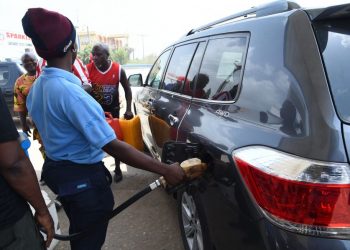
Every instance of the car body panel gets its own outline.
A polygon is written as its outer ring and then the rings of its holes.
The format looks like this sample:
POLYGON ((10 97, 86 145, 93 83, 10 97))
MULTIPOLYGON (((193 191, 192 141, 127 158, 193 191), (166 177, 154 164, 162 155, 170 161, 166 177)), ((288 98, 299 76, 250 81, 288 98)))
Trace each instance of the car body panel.
POLYGON ((152 102, 155 100, 159 99, 159 92, 157 89, 147 88, 149 87, 144 87, 142 91, 137 95, 136 103, 135 104, 136 108, 136 112, 140 117, 141 122, 142 126, 142 134, 144 142, 153 156, 154 157, 160 160, 161 156, 157 154, 156 144, 153 138, 153 136, 151 132, 151 128, 149 122, 149 116, 152 115, 153 111, 152 102))
MULTIPOLYGON (((319 48, 308 13, 301 9, 296 9, 268 16, 247 19, 196 32, 181 39, 168 48, 170 49, 187 43, 209 40, 216 37, 225 37, 248 34, 249 41, 245 62, 242 66, 243 76, 236 99, 229 101, 216 101, 170 92, 161 88, 145 87, 139 97, 139 104, 153 97, 153 114, 165 121, 168 115, 175 110, 184 109, 181 122, 177 128, 176 140, 200 145, 203 149, 204 159, 209 163, 209 172, 198 182, 200 193, 200 206, 204 208, 212 245, 210 249, 260 250, 269 249, 296 249, 300 250, 332 249, 337 250, 350 249, 350 241, 304 235, 282 229, 270 221, 256 202, 243 182, 232 157, 234 151, 243 147, 254 145, 262 145, 303 158, 328 162, 348 162, 346 147, 349 148, 350 134, 348 125, 344 126, 345 146, 342 131, 343 125, 336 112, 319 48)), ((148 126, 143 120, 142 129, 148 126)), ((152 147, 157 143, 149 141, 152 147)), ((156 150, 161 155, 161 149, 156 150)))

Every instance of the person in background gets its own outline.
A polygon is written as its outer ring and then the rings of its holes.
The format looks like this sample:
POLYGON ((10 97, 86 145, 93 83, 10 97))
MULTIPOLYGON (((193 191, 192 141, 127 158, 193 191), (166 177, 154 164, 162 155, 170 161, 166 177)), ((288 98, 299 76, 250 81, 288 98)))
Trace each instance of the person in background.
POLYGON ((14 88, 14 111, 19 113, 20 121, 23 132, 30 136, 30 127, 27 123, 27 116, 26 99, 30 89, 32 86, 36 78, 36 68, 37 60, 34 54, 30 52, 25 52, 21 58, 22 65, 27 72, 18 78, 15 83, 14 88))
MULTIPOLYGON (((109 57, 109 48, 106 44, 98 43, 92 47, 92 56, 93 62, 88 64, 87 67, 92 86, 92 94, 97 101, 102 107, 105 112, 110 112, 114 118, 119 118, 120 108, 118 87, 120 82, 124 89, 126 104, 126 111, 124 114, 124 118, 128 120, 133 118, 133 114, 131 110, 132 93, 125 72, 119 64, 110 60, 109 57)), ((122 173, 120 167, 120 160, 115 159, 114 181, 118 182, 122 180, 122 173)))
POLYGON ((35 171, 30 161, 21 148, 18 139, 19 136, 0 89, 0 115, 1 119, 0 126, 0 249, 21 250, 34 249, 32 250, 45 249, 50 246, 54 233, 54 224, 41 193, 37 180, 35 171), (44 228, 47 233, 46 248, 44 246, 42 237, 36 225, 36 223, 44 228), (35 210, 35 222, 32 214, 27 202, 29 202, 35 210))
POLYGON ((79 79, 71 73, 72 66, 77 54, 77 46, 75 42, 75 28, 68 18, 58 13, 41 8, 32 8, 27 11, 22 20, 22 24, 25 34, 30 37, 39 56, 47 60, 47 65, 33 86, 27 99, 27 107, 30 114, 39 131, 45 146, 46 157, 43 167, 43 177, 46 183, 54 193, 59 194, 64 209, 70 222, 69 233, 77 233, 94 224, 96 230, 70 242, 72 250, 97 250, 101 248, 105 240, 108 223, 96 223, 112 212, 114 204, 114 200, 109 181, 111 177, 102 160, 105 152, 131 166, 153 172, 163 176, 169 185, 177 185, 186 178, 184 172, 177 162, 171 165, 160 162, 141 152, 124 142, 117 140, 113 130, 106 121, 103 109, 93 98, 80 87, 81 83, 79 79))

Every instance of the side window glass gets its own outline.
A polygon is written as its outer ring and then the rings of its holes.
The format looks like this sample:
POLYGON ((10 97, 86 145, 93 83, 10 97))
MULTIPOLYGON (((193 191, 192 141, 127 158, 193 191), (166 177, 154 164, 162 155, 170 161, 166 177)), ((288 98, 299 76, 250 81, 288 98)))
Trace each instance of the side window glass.
POLYGON ((235 99, 239 85, 241 81, 242 70, 242 64, 244 59, 246 48, 246 38, 238 37, 234 38, 225 38, 210 40, 209 42, 204 56, 196 86, 196 92, 201 91, 204 96, 203 98, 212 100, 229 101, 235 99))
POLYGON ((201 42, 198 46, 194 57, 191 64, 190 69, 187 76, 188 81, 186 81, 183 90, 183 94, 189 95, 192 96, 199 98, 205 98, 205 92, 204 95, 202 91, 197 91, 193 92, 193 91, 195 87, 196 80, 202 77, 198 73, 201 61, 205 48, 205 42, 201 42))
POLYGON ((184 83, 188 81, 186 78, 187 71, 188 69, 194 53, 197 46, 197 42, 192 44, 189 44, 177 47, 174 51, 169 64, 167 71, 165 75, 164 84, 164 89, 175 92, 180 93, 182 92, 182 88, 184 83))
POLYGON ((159 87, 166 64, 168 58, 170 53, 170 50, 166 51, 157 59, 157 60, 154 64, 149 74, 148 80, 147 80, 146 84, 154 88, 158 88, 159 87))
POLYGON ((0 67, 0 86, 4 86, 7 85, 7 84, 9 80, 9 68, 7 67, 0 67))

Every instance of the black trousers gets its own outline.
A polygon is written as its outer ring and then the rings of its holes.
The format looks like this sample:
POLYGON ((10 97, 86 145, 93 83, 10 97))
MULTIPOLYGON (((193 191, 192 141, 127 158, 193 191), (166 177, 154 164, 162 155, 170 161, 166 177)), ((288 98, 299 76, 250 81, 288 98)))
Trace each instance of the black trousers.
POLYGON ((42 250, 47 249, 44 246, 43 238, 39 231, 35 222, 32 213, 28 207, 28 212, 27 210, 21 219, 20 219, 11 226, 0 230, 0 249, 13 250, 25 250, 29 249, 42 250))
POLYGON ((100 250, 105 240, 108 223, 97 223, 113 210, 114 200, 112 192, 110 187, 111 177, 108 171, 105 167, 102 162, 94 164, 78 164, 67 161, 52 161, 46 157, 43 169, 43 178, 46 183, 55 193, 59 195, 62 205, 66 213, 70 223, 69 232, 70 234, 79 232, 93 226, 95 230, 81 238, 70 242, 72 250, 100 250))

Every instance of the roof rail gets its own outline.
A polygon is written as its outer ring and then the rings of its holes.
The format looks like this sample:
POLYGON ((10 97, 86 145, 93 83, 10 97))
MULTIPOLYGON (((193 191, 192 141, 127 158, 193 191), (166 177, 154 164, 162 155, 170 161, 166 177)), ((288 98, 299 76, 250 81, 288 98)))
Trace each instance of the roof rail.
POLYGON ((266 4, 257 6, 258 7, 253 7, 245 11, 240 12, 223 18, 207 24, 195 29, 190 30, 187 34, 187 36, 195 33, 196 32, 211 28, 212 27, 230 21, 241 20, 245 18, 258 17, 266 16, 270 15, 284 12, 289 10, 301 8, 298 4, 284 0, 278 0, 266 4))
POLYGON ((325 7, 325 8, 306 10, 306 11, 309 15, 311 20, 313 21, 317 21, 330 19, 349 18, 350 16, 350 5, 348 2, 347 4, 325 7))

